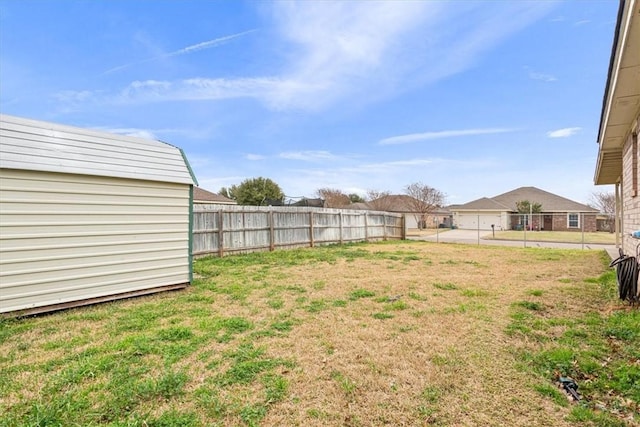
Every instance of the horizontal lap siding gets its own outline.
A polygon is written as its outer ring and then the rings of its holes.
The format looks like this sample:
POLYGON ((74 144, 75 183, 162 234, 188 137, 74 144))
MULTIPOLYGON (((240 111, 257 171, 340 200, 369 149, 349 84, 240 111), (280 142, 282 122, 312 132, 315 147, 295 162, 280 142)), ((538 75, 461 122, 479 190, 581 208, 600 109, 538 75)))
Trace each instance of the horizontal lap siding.
POLYGON ((0 313, 179 284, 189 283, 189 185, 113 178, 1 169, 0 177, 0 313))

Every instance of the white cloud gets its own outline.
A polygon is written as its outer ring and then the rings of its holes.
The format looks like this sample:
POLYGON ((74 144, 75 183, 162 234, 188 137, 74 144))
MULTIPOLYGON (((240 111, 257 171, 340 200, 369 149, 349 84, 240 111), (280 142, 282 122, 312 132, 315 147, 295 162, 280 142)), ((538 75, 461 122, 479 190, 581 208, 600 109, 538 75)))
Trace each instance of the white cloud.
POLYGON ((546 82, 552 82, 557 81, 556 77, 550 74, 546 74, 537 72, 530 71, 532 72, 529 72, 529 77, 534 80, 540 80, 546 82))
POLYGON ((547 132, 547 136, 550 138, 564 138, 572 136, 579 132, 582 128, 580 127, 568 127, 570 128, 565 128, 559 129, 552 131, 547 132))
POLYGON ((165 138, 171 138, 174 134, 193 139, 209 139, 213 129, 202 126, 197 128, 161 128, 147 129, 128 127, 106 126, 88 126, 94 129, 118 134, 122 135, 139 137, 147 139, 163 140, 165 138))
POLYGON ((281 32, 290 44, 287 48, 292 59, 284 73, 285 79, 301 83, 304 88, 319 88, 311 97, 308 92, 300 93, 296 87, 274 93, 275 97, 270 99, 271 105, 281 108, 319 109, 347 96, 362 102, 390 96, 397 92, 436 81, 469 68, 485 53, 510 35, 543 16, 556 5, 549 2, 476 3, 416 2, 276 2, 274 14, 281 32))
POLYGON ((446 138, 466 136, 470 136, 505 133, 515 131, 515 129, 503 128, 486 128, 482 129, 450 130, 432 132, 418 133, 389 137, 379 141, 379 145, 392 145, 412 143, 419 141, 432 140, 446 138))
MULTIPOLYGON (((213 78, 207 76, 167 81, 147 80, 134 81, 117 95, 85 94, 98 97, 100 102, 143 103, 190 100, 217 100, 246 97, 257 99, 272 110, 321 110, 346 99, 356 104, 372 102, 437 81, 470 68, 486 53, 512 34, 543 16, 556 6, 553 2, 497 2, 493 3, 459 2, 273 2, 266 6, 273 9, 268 16, 276 30, 264 33, 281 36, 268 41, 274 51, 285 52, 279 68, 247 77, 228 76, 213 78)), ((255 30, 251 30, 200 43, 146 59, 141 62, 190 53, 211 48, 255 30)), ((136 62, 115 68, 128 67, 136 62)))
POLYGON ((130 84, 117 95, 111 98, 112 103, 141 103, 192 100, 216 100, 233 98, 265 96, 266 92, 273 90, 280 83, 276 80, 252 78, 240 79, 216 79, 195 78, 186 80, 170 81, 159 81, 153 80, 135 81, 130 84))
POLYGON ((309 150, 307 151, 285 152, 279 154, 280 158, 292 160, 299 160, 303 161, 316 162, 333 160, 337 160, 338 157, 327 151, 319 151, 309 150))
POLYGON ((136 137, 153 140, 157 140, 159 139, 153 131, 147 129, 129 128, 105 128, 95 128, 98 130, 102 130, 104 131, 121 135, 136 137))
POLYGON ((62 102, 68 103, 85 102, 90 100, 94 96, 94 92, 86 90, 79 91, 69 90, 64 90, 66 91, 61 91, 54 94, 53 97, 62 102))

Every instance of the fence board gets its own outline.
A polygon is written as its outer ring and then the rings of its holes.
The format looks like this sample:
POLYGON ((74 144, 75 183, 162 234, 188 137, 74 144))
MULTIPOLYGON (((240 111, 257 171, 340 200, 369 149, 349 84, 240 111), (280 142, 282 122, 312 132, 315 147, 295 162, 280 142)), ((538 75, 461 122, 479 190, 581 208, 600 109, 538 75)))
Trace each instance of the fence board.
POLYGON ((405 238, 404 219, 402 214, 375 211, 361 211, 303 207, 265 207, 198 204, 194 206, 193 221, 193 254, 197 256, 212 255, 222 256, 233 253, 241 253, 299 247, 310 247, 320 244, 325 244, 405 238))

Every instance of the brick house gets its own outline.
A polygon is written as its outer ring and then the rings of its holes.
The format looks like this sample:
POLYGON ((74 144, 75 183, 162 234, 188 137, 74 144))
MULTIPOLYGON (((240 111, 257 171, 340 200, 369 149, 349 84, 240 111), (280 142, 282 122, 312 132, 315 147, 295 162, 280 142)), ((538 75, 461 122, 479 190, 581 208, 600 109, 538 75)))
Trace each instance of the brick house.
POLYGON ((450 205, 449 209, 453 215, 453 224, 462 229, 481 229, 488 230, 494 227, 498 230, 520 229, 525 228, 533 230, 560 231, 580 231, 591 232, 597 230, 597 210, 586 205, 534 187, 521 187, 490 198, 485 197, 460 205, 450 205), (518 214, 517 203, 526 200, 533 204, 538 202, 542 207, 542 212, 529 215, 518 214))
POLYGON ((616 234, 616 245, 628 255, 635 255, 640 240, 632 237, 633 232, 640 230, 640 197, 638 183, 640 179, 638 167, 640 153, 638 149, 638 133, 640 133, 640 0, 621 0, 619 8, 602 108, 598 138, 599 149, 594 179, 596 185, 615 184, 616 210, 615 224, 616 234))

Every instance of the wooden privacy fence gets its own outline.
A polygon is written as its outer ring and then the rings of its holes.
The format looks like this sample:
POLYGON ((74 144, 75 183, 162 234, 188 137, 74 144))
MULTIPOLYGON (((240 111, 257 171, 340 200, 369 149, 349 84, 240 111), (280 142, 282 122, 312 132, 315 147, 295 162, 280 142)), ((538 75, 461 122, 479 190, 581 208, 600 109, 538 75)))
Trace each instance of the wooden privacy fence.
POLYGON ((241 253, 299 247, 309 247, 328 244, 405 238, 404 215, 396 213, 303 207, 277 207, 231 206, 195 204, 193 216, 193 252, 195 256, 213 255, 222 256, 232 253, 241 253))

